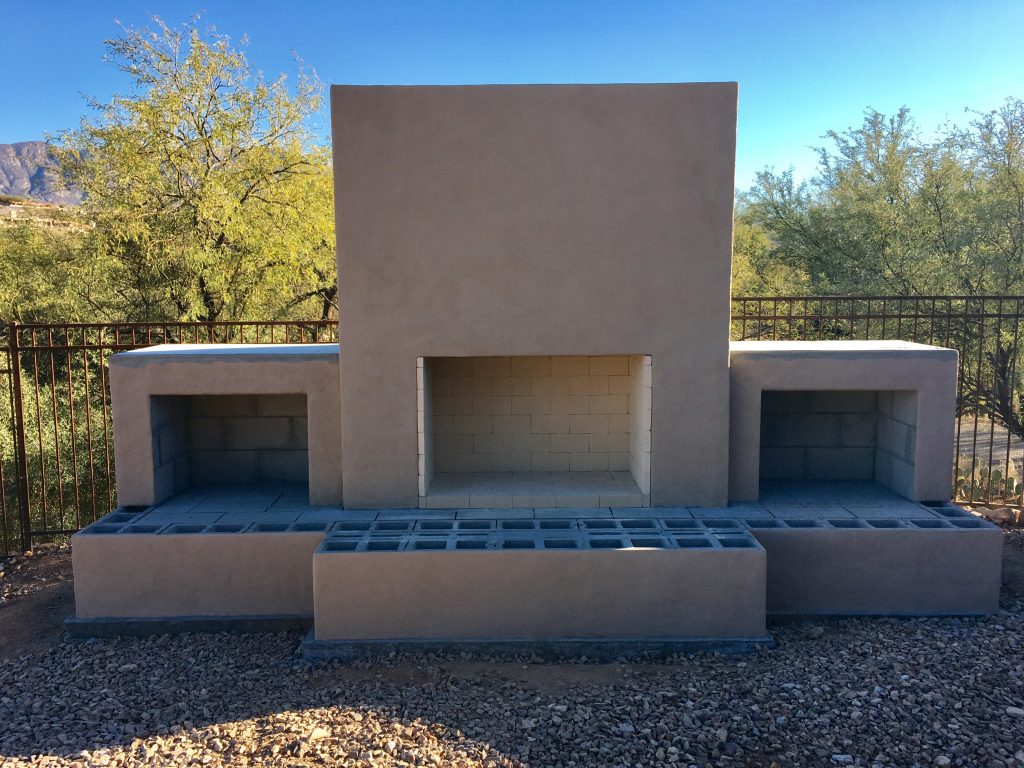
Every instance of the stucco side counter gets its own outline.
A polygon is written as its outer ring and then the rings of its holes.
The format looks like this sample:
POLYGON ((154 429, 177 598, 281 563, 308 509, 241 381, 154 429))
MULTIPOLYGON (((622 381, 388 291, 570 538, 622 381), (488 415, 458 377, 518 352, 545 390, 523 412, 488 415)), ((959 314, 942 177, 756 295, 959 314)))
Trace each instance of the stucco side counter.
POLYGON ((309 499, 312 504, 342 504, 340 389, 338 385, 338 344, 166 344, 112 355, 109 362, 118 502, 126 506, 155 504, 176 493, 176 485, 154 471, 154 397, 168 396, 225 395, 305 395, 307 412, 315 417, 308 419, 309 499))
POLYGON ((956 350, 900 341, 844 341, 798 342, 746 341, 730 343, 730 500, 737 501, 757 500, 760 491, 762 394, 767 391, 812 392, 882 392, 890 394, 889 408, 909 425, 906 455, 889 477, 875 477, 877 481, 913 500, 940 501, 950 500, 958 355, 956 350))

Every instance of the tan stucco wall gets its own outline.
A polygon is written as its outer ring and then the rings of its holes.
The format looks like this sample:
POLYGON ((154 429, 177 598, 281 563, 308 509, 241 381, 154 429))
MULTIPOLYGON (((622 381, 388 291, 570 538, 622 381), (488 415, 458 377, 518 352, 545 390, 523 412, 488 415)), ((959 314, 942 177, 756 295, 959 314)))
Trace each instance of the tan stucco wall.
POLYGON ((418 500, 416 358, 449 356, 650 354, 653 358, 652 504, 722 504, 726 501, 727 465, 729 295, 737 86, 706 84, 436 87, 332 87, 332 110, 339 283, 344 328, 341 360, 343 464, 347 507, 415 506, 418 500))

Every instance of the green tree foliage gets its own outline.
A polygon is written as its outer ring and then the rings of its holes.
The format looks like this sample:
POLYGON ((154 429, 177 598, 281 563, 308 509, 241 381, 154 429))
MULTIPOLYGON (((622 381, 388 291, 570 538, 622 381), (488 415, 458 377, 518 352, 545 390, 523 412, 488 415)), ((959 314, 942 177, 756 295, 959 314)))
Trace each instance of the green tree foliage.
POLYGON ((1021 293, 1024 289, 1024 101, 1009 98, 998 110, 978 115, 966 129, 946 128, 934 139, 924 140, 905 108, 892 117, 869 110, 861 126, 843 132, 829 131, 830 145, 819 149, 818 174, 802 183, 795 183, 792 171, 776 172, 770 168, 758 174, 756 183, 738 202, 735 273, 742 279, 736 290, 822 294, 968 294, 1021 293))
POLYGON ((329 153, 307 126, 322 104, 322 86, 300 67, 294 88, 288 89, 284 76, 269 82, 253 70, 243 53, 215 32, 202 33, 192 24, 176 30, 157 19, 153 30, 125 28, 121 37, 107 42, 109 62, 128 78, 131 89, 107 103, 90 102, 91 114, 83 118, 78 129, 61 134, 55 149, 64 181, 86 192, 83 213, 95 226, 83 239, 70 272, 81 295, 81 311, 91 318, 150 320, 178 319, 207 321, 333 315, 336 301, 332 197, 329 153))

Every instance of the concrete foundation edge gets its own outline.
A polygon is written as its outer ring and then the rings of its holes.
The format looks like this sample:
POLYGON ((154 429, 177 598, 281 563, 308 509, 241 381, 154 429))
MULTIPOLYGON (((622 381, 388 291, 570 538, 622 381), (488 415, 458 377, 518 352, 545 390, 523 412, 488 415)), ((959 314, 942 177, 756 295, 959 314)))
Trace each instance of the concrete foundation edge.
POLYGON ((569 638, 553 640, 519 640, 507 639, 469 640, 446 639, 438 640, 317 640, 310 631, 300 644, 301 655, 308 661, 352 661, 379 658, 398 653, 439 653, 452 652, 474 656, 493 655, 531 655, 546 661, 570 660, 585 657, 590 661, 613 662, 622 659, 662 658, 670 656, 703 653, 744 654, 775 646, 771 635, 753 638, 663 638, 646 640, 633 638, 569 638))
POLYGON ((270 615, 266 616, 208 616, 145 618, 80 618, 73 616, 66 618, 64 624, 68 635, 74 639, 132 637, 194 633, 215 634, 219 633, 244 634, 290 632, 306 632, 312 627, 314 617, 307 615, 270 615))

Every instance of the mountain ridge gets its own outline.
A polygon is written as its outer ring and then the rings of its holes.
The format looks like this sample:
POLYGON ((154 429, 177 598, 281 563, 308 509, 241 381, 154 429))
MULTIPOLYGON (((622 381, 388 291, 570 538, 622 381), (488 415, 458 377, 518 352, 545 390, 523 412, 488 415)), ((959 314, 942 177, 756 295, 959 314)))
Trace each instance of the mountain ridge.
POLYGON ((52 153, 50 147, 43 141, 27 141, 0 145, 0 195, 23 197, 38 201, 62 205, 75 205, 81 203, 82 197, 80 191, 63 189, 48 169, 51 163, 52 153))

